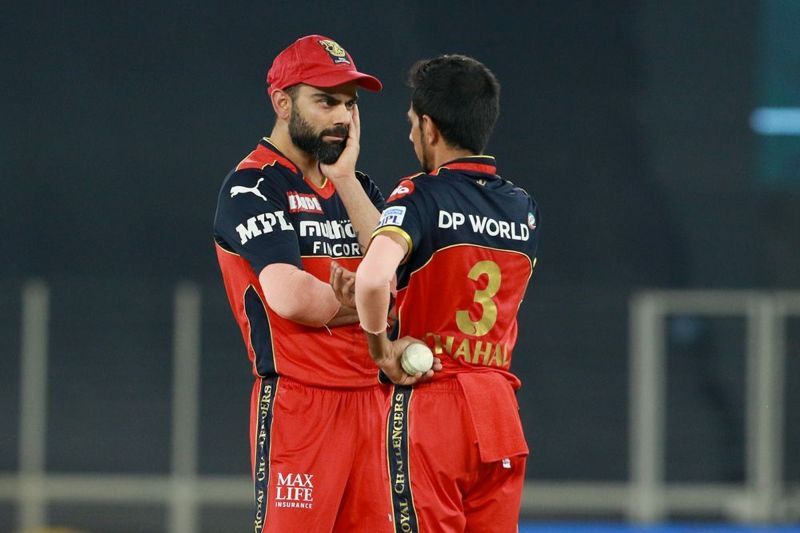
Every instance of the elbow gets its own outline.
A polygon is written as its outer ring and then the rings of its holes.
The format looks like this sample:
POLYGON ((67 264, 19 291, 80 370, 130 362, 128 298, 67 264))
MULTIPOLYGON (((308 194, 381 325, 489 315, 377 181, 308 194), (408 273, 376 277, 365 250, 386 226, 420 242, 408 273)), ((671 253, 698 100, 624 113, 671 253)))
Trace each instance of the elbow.
POLYGON ((267 305, 279 316, 284 319, 310 326, 318 326, 322 324, 313 323, 308 321, 308 310, 303 306, 296 303, 281 302, 279 305, 277 302, 270 302, 269 298, 267 298, 267 305))
POLYGON ((284 303, 274 306, 267 299, 267 304, 276 314, 282 318, 301 325, 311 327, 317 328, 325 326, 337 313, 339 309, 339 305, 337 301, 320 301, 317 306, 314 303, 301 301, 288 305, 284 303))
POLYGON ((370 272, 368 268, 359 267, 356 273, 355 289, 357 298, 359 294, 366 298, 370 298, 383 292, 388 290, 391 279, 386 279, 382 276, 375 276, 373 272, 370 272))
POLYGON ((320 327, 327 323, 338 311, 340 306, 330 286, 311 275, 290 266, 271 266, 264 268, 259 278, 267 306, 276 314, 282 318, 305 326, 320 327), (271 274, 266 271, 271 268, 271 274))

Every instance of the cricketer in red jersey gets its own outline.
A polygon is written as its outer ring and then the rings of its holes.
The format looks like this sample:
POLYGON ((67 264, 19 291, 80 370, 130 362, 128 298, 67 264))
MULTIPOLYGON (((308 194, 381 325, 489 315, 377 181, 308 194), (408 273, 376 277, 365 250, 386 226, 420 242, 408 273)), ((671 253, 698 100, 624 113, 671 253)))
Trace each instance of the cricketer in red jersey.
POLYGON ((379 532, 392 530, 392 516, 382 437, 374 428, 382 426, 389 389, 379 383, 354 307, 340 305, 332 288, 330 266, 334 260, 355 270, 383 205, 383 197, 370 179, 354 170, 359 150, 360 123, 356 103, 358 86, 375 92, 382 88, 378 79, 357 71, 351 56, 331 38, 313 34, 298 40, 278 55, 268 73, 269 97, 277 118, 270 137, 265 139, 228 174, 221 188, 214 223, 216 251, 229 301, 243 336, 255 381, 252 393, 250 434, 255 498, 254 532, 379 532))
POLYGON ((393 382, 403 384, 406 378, 398 360, 407 340, 390 342, 384 325, 392 275, 397 274, 397 323, 393 338, 408 336, 423 340, 441 360, 441 368, 430 381, 413 387, 394 385, 386 429, 387 448, 396 531, 449 532, 516 532, 528 449, 521 426, 515 392, 521 384, 510 368, 517 332, 517 313, 534 267, 539 231, 537 206, 526 192, 497 174, 494 157, 481 155, 498 115, 499 85, 485 65, 465 56, 451 55, 418 62, 411 70, 412 103, 408 114, 411 124, 410 139, 425 173, 401 180, 390 197, 356 277, 355 299, 363 330, 367 332, 372 358, 393 382))

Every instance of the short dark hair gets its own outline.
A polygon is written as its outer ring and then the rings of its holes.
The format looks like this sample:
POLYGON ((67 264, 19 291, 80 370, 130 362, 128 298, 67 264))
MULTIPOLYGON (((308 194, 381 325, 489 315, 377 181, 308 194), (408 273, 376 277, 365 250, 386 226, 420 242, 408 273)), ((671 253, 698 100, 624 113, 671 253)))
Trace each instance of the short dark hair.
POLYGON ((299 91, 299 84, 296 84, 283 89, 284 92, 289 95, 293 103, 296 99, 299 91))
POLYGON ((419 116, 428 115, 436 125, 444 138, 449 144, 481 154, 487 143, 499 113, 499 84, 493 73, 482 63, 470 57, 462 55, 443 55, 432 59, 421 60, 414 64, 409 72, 408 83, 413 90, 412 97, 412 109, 419 116))

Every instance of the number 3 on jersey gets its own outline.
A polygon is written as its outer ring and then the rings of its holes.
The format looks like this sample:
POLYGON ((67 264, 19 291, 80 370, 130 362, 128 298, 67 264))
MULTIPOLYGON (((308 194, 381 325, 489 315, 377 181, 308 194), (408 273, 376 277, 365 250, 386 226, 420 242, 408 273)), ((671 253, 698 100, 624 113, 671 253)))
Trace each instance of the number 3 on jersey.
POLYGON ((478 281, 483 274, 487 275, 488 281, 486 287, 475 291, 473 301, 481 306, 482 312, 480 317, 477 321, 473 321, 470 316, 469 310, 457 310, 456 315, 456 322, 459 330, 465 334, 475 336, 482 336, 488 333, 497 321, 498 311, 497 306, 493 299, 500 287, 501 281, 501 273, 499 265, 495 262, 490 260, 483 260, 474 264, 468 273, 468 277, 474 281, 478 281))

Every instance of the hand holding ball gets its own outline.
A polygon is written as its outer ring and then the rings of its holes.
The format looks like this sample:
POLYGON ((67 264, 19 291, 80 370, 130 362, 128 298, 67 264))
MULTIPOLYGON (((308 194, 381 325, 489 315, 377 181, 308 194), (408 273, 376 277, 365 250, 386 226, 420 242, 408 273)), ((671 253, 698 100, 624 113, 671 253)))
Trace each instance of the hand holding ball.
POLYGON ((413 376, 420 373, 424 373, 431 369, 433 364, 433 354, 427 345, 415 342, 408 345, 402 353, 400 362, 403 370, 408 374, 413 376))

